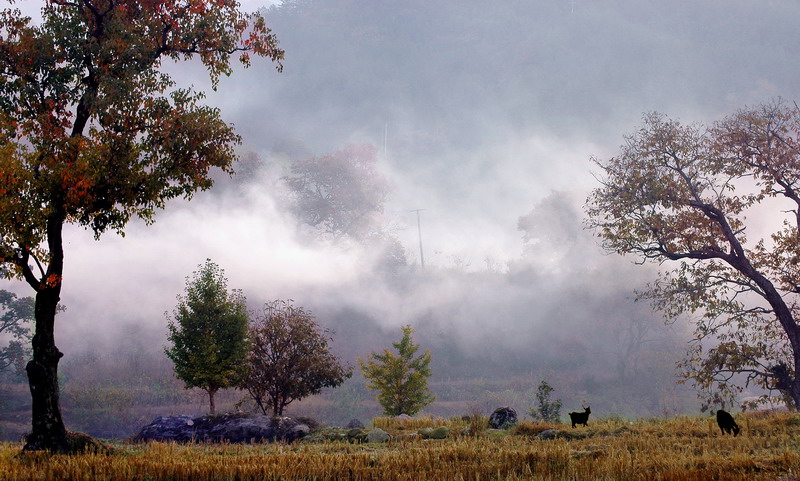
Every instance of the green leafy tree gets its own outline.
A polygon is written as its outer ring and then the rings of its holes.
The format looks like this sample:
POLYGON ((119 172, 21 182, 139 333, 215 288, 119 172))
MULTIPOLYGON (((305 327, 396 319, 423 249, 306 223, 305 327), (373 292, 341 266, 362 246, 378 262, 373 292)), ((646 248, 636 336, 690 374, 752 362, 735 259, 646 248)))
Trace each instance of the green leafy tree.
POLYGON ((262 315, 254 320, 250 328, 252 347, 249 357, 249 373, 244 386, 265 415, 270 407, 273 416, 281 416, 285 407, 292 402, 320 392, 323 388, 339 386, 351 376, 352 369, 345 367, 331 351, 329 344, 332 339, 329 332, 318 325, 311 314, 300 307, 293 306, 291 300, 277 300, 266 304, 262 315))
POLYGON ((176 375, 184 382, 187 388, 200 387, 208 393, 211 414, 215 413, 214 395, 221 389, 238 386, 246 374, 246 363, 249 346, 247 334, 248 316, 244 295, 239 290, 227 291, 227 281, 218 265, 207 259, 187 282, 184 296, 178 296, 179 303, 174 314, 174 321, 170 320, 168 325, 171 348, 164 349, 167 355, 174 363, 176 375))
POLYGON ((207 68, 215 89, 220 75, 231 74, 230 57, 235 54, 248 66, 251 53, 280 62, 283 54, 261 16, 242 14, 236 0, 159 0, 49 0, 43 3, 41 23, 34 25, 16 9, 0 10, 0 241, 0 272, 24 279, 35 292, 35 323, 32 341, 33 357, 26 367, 32 395, 32 430, 24 449, 67 451, 66 433, 59 406, 58 363, 62 355, 55 345, 55 315, 62 287, 64 263, 63 229, 66 224, 77 224, 92 230, 96 238, 108 230, 120 232, 134 215, 152 223, 156 210, 175 197, 190 198, 195 191, 210 187, 209 169, 216 166, 229 173, 235 156, 232 147, 241 140, 220 117, 220 110, 201 105, 202 94, 178 87, 160 68, 162 63, 197 58, 207 68))
POLYGON ((696 384, 705 401, 704 406, 732 403, 744 386, 753 383, 768 390, 778 390, 791 408, 800 406, 800 189, 800 108, 777 101, 738 112, 708 127, 700 125, 683 125, 658 113, 647 114, 640 129, 628 137, 617 156, 598 162, 601 186, 593 191, 587 202, 588 224, 597 231, 607 249, 622 254, 633 254, 642 262, 651 261, 674 268, 667 270, 641 294, 671 320, 688 314, 696 323, 695 335, 683 367, 684 375, 696 384))
POLYGON ((367 386, 371 389, 378 391, 377 400, 384 410, 384 414, 394 416, 402 414, 413 415, 435 400, 428 387, 428 379, 431 375, 430 363, 432 355, 427 350, 422 354, 415 356, 420 346, 412 341, 411 337, 414 330, 409 326, 402 326, 403 337, 398 343, 391 343, 398 353, 386 349, 380 354, 372 352, 368 363, 359 358, 358 360, 363 376, 369 381, 367 386))
POLYGON ((538 405, 530 410, 530 414, 534 419, 551 422, 560 422, 560 410, 562 406, 562 400, 551 400, 550 396, 554 389, 545 381, 543 379, 538 386, 536 397, 538 405))
POLYGON ((10 337, 5 347, 0 347, 0 371, 13 370, 17 373, 24 372, 24 365, 29 354, 29 345, 31 336, 29 325, 34 317, 34 299, 30 297, 18 298, 16 294, 0 289, 0 308, 2 312, 0 316, 0 336, 10 337))

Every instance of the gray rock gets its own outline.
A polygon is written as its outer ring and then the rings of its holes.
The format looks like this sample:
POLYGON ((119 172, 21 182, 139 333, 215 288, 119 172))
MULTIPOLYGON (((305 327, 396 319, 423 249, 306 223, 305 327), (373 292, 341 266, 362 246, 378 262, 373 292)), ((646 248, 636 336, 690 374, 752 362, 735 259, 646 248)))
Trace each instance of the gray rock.
POLYGON ((564 432, 559 430, 553 429, 549 429, 539 433, 539 440, 552 440, 564 437, 564 432))
POLYGON ((308 435, 311 430, 310 427, 304 424, 298 424, 291 428, 292 433, 296 436, 296 439, 301 438, 307 435, 308 435))
POLYGON ((363 423, 360 420, 356 419, 351 419, 345 427, 349 429, 364 429, 365 427, 363 423))
POLYGON ((516 425, 518 420, 516 411, 509 407, 503 407, 495 410, 489 417, 489 426, 494 429, 507 429, 516 425))
POLYGON ((395 419, 400 420, 409 420, 413 418, 409 415, 405 414, 400 414, 395 417, 395 419))
POLYGON ((195 435, 194 422, 193 418, 187 415, 179 415, 175 416, 160 416, 154 419, 150 424, 143 427, 133 440, 137 441, 162 441, 185 442, 192 441, 195 435))
POLYGON ((379 428, 375 428, 368 432, 367 437, 367 441, 370 443, 383 443, 387 442, 391 439, 391 435, 379 428))
POLYGON ((133 441, 216 442, 244 443, 281 441, 290 442, 303 437, 310 431, 309 427, 290 418, 282 417, 271 418, 263 415, 231 414, 204 416, 193 418, 184 415, 180 416, 158 417, 150 424, 142 428, 133 441))

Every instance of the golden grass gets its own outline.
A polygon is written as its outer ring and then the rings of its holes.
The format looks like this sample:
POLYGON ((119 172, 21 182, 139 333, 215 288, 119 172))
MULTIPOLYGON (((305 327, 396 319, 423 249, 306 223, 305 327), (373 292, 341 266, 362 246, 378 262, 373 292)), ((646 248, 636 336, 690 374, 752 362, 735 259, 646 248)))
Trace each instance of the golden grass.
POLYGON ((456 418, 447 419, 439 417, 427 416, 422 416, 413 418, 377 417, 372 420, 372 427, 387 430, 418 430, 424 428, 434 428, 442 426, 446 426, 451 427, 455 424, 459 423, 466 426, 467 422, 463 422, 456 418))
MULTIPOLYGON (((739 416, 744 431, 739 437, 721 436, 711 418, 682 417, 667 420, 651 419, 633 423, 618 419, 590 421, 589 426, 574 429, 564 425, 540 425, 529 423, 505 436, 490 435, 458 436, 445 440, 423 440, 410 436, 397 436, 401 440, 382 445, 339 442, 260 445, 181 445, 157 443, 145 445, 119 445, 114 455, 90 454, 73 456, 38 454, 18 456, 21 444, 0 443, 0 479, 20 481, 33 480, 135 480, 140 481, 221 480, 436 480, 649 481, 795 481, 800 471, 800 424, 797 415, 778 414, 767 417, 739 416), (576 436, 572 439, 539 440, 537 435, 543 427, 560 429, 576 436)), ((454 433, 467 424, 464 420, 429 420, 435 424, 421 427, 449 426, 454 433)), ((385 428, 394 434, 408 433, 417 429, 386 422, 385 428)))

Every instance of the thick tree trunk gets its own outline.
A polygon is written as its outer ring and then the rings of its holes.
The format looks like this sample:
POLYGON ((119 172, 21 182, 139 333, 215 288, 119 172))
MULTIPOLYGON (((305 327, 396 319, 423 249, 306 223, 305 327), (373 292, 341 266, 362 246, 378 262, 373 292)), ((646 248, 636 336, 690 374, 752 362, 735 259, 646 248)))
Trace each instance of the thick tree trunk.
MULTIPOLYGON (((63 244, 62 237, 63 217, 54 214, 47 222, 48 245, 50 253, 50 263, 38 285, 30 282, 37 292, 35 303, 35 329, 32 341, 33 358, 26 366, 32 400, 32 432, 27 438, 24 450, 46 450, 58 452, 67 452, 66 430, 60 413, 58 375, 58 362, 63 355, 56 347, 54 337, 55 316, 60 298, 61 284, 63 269, 63 244)), ((34 276, 26 274, 26 278, 30 279, 34 276)))
POLYGON ((37 293, 35 312, 35 333, 32 340, 33 358, 26 367, 32 399, 32 431, 27 440, 24 450, 47 450, 61 452, 66 451, 66 432, 60 412, 58 377, 58 363, 63 354, 57 348, 54 341, 54 319, 59 296, 48 288, 37 293))

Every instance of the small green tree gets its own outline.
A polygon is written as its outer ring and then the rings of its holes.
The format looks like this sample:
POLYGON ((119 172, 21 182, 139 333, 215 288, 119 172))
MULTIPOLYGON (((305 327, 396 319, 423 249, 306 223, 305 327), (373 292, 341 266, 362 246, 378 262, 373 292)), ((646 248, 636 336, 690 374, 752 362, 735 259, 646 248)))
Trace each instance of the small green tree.
POLYGON ((215 413, 214 395, 221 389, 239 385, 246 374, 247 358, 249 348, 248 335, 248 316, 245 304, 245 298, 239 290, 228 291, 224 271, 208 258, 186 283, 185 296, 178 296, 179 303, 174 313, 174 320, 169 321, 169 337, 172 347, 164 350, 168 357, 174 362, 176 375, 185 382, 186 388, 198 387, 208 392, 211 414, 215 413))
POLYGON ((29 325, 34 317, 34 299, 30 297, 18 298, 16 294, 5 290, 0 290, 0 337, 5 338, 10 337, 5 347, 0 347, 0 372, 13 369, 16 374, 24 373, 24 366, 29 356, 29 348, 31 336, 29 325))
POLYGON ((560 422, 560 410, 562 406, 562 401, 560 400, 550 401, 550 395, 554 390, 546 381, 542 380, 539 385, 536 396, 537 402, 537 407, 530 410, 530 414, 534 419, 551 422, 560 422))
POLYGON ((435 400, 428 387, 428 379, 431 375, 430 363, 431 355, 428 350, 415 358, 416 353, 419 349, 419 345, 413 343, 411 336, 414 331, 410 326, 402 326, 403 337, 400 342, 391 344, 397 350, 397 354, 386 348, 381 355, 372 351, 368 364, 359 358, 358 362, 365 378, 369 380, 368 388, 378 391, 377 399, 384 410, 384 414, 394 416, 402 414, 413 415, 435 400))
POLYGON ((352 375, 352 368, 344 366, 332 352, 328 343, 332 340, 328 331, 317 324, 312 315, 301 307, 294 307, 291 300, 276 300, 265 305, 263 315, 255 319, 250 328, 252 347, 249 357, 249 372, 243 385, 265 415, 270 407, 274 416, 281 416, 285 407, 292 402, 320 392, 325 387, 337 387, 352 375))

